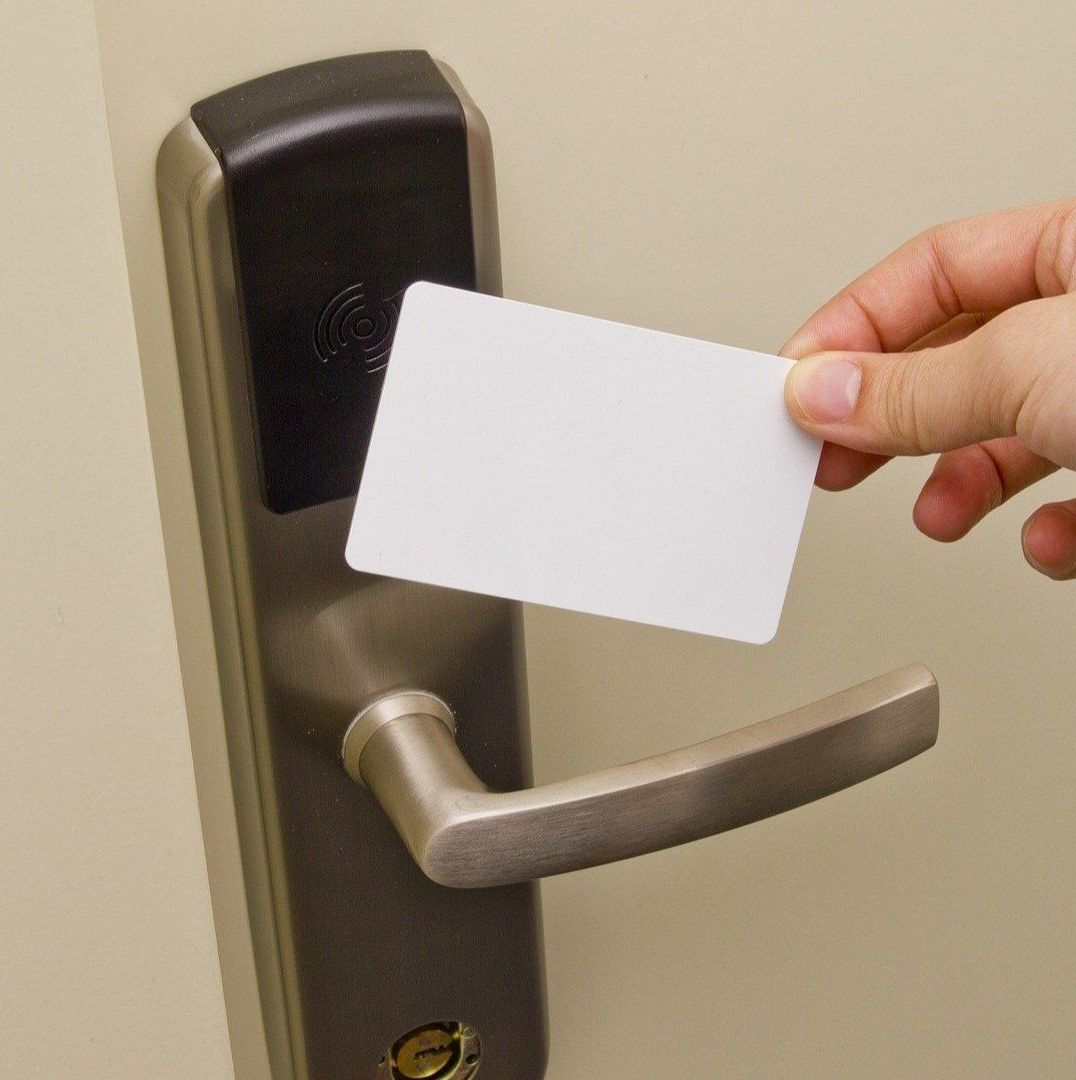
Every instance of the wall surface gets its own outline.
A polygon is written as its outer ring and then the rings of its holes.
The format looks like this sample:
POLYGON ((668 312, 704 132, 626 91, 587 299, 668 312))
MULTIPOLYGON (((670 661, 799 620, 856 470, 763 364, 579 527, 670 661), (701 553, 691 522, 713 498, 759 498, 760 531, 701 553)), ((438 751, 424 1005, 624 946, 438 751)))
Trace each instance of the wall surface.
MULTIPOLYGON (((934 667, 943 688, 942 741, 928 756, 809 808, 686 848, 550 882, 544 889, 553 1031, 551 1080, 684 1076, 834 1078, 1071 1078, 1076 1057, 1076 846, 1076 672, 1072 660, 1076 595, 1028 571, 1019 553, 1018 526, 1037 500, 1072 495, 1071 475, 1017 498, 958 546, 934 547, 911 528, 910 502, 930 463, 897 462, 853 494, 815 496, 780 635, 762 649, 539 609, 527 612, 536 757, 541 780, 655 752, 795 705, 915 658, 934 667)), ((153 186, 153 157, 164 134, 199 96, 268 70, 329 55, 382 48, 425 47, 453 65, 491 123, 497 163, 506 295, 759 349, 774 349, 829 293, 915 231, 949 217, 1072 193, 1076 178, 1075 7, 1061 4, 820 2, 506 3, 402 0, 195 0, 181 5, 99 0, 103 72, 159 488, 174 582, 198 577, 153 186)), ((183 658, 189 694, 212 699, 211 664, 189 629, 183 658)), ((205 600, 190 587, 175 591, 182 624, 197 628, 205 600)), ((222 788, 201 773, 200 789, 222 788)))
POLYGON ((0 4, 0 253, 0 316, 3 377, 0 393, 0 538, 0 686, 0 1078, 15 1080, 226 1080, 232 1071, 183 700, 104 107, 92 8, 88 2, 0 4))

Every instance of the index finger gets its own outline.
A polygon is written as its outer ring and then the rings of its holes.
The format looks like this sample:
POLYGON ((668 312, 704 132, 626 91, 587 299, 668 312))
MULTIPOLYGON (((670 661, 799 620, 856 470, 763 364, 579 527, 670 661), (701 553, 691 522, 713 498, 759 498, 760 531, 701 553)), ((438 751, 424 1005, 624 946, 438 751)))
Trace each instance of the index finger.
POLYGON ((903 351, 919 339, 963 313, 999 311, 1025 301, 1068 291, 1071 271, 1059 265, 1076 228, 1076 199, 984 214, 934 227, 909 241, 843 289, 805 322, 780 351, 794 360, 822 350, 903 351))

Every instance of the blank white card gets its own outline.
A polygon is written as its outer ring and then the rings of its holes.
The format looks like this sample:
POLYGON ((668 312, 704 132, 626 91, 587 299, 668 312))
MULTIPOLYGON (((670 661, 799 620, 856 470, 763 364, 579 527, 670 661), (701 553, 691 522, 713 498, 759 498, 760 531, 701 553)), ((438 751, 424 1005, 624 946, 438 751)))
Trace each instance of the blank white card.
POLYGON ((420 282, 406 291, 345 554, 356 570, 757 643, 769 641, 776 633, 821 447, 792 424, 783 404, 783 382, 792 362, 777 357, 420 282))

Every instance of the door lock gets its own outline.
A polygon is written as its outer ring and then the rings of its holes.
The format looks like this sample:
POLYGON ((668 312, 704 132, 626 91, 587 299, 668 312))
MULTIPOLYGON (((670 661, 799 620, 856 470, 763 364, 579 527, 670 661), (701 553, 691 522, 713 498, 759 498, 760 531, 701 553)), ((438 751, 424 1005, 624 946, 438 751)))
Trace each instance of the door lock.
POLYGON ((158 158, 158 187, 180 373, 240 840, 250 957, 259 977, 256 1003, 225 978, 228 1009, 245 1011, 239 1029, 262 1031, 275 1080, 469 1080, 479 1069, 492 1080, 542 1080, 547 1053, 545 992, 536 878, 628 857, 716 833, 802 804, 892 767, 933 745, 938 721, 937 687, 925 668, 907 667, 802 709, 688 748, 568 781, 531 788, 520 605, 508 601, 353 573, 344 562, 345 543, 403 288, 420 279, 497 294, 500 283, 492 157, 486 123, 451 70, 419 51, 341 57, 267 75, 200 101, 166 139, 158 158))
POLYGON ((454 1021, 442 1021, 421 1026, 400 1037, 386 1053, 380 1064, 381 1073, 392 1080, 468 1080, 476 1075, 481 1061, 481 1045, 476 1030, 469 1025, 454 1021))
MULTIPOLYGON (((158 157, 158 188, 189 445, 210 596, 260 1006, 241 1026, 263 1029, 275 1080, 411 1077, 463 1080, 481 1066, 495 1080, 539 1080, 546 1061, 545 997, 537 893, 532 884, 451 894, 416 870, 373 797, 352 784, 339 765, 339 743, 359 704, 402 685, 423 684, 463 707, 473 727, 463 741, 470 760, 521 787, 530 781, 518 607, 505 601, 355 574, 343 560, 355 491, 382 383, 401 290, 418 278, 495 293, 501 288, 489 128, 452 71, 423 52, 402 51, 340 57, 272 74, 207 98, 169 135, 158 157), (436 1031, 415 1024, 428 1018, 467 1018, 436 1031)), ((236 995, 227 1006, 249 1009, 248 998, 236 995)))

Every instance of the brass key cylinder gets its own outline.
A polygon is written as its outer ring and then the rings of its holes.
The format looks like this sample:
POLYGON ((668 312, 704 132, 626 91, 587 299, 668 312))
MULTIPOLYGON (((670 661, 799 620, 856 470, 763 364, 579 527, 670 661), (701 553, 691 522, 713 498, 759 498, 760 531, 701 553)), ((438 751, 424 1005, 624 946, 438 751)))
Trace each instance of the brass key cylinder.
POLYGON ((480 1061, 480 1045, 475 1029, 455 1021, 440 1021, 418 1027, 401 1036, 392 1046, 384 1060, 389 1076, 394 1080, 467 1080, 476 1074, 480 1061))

